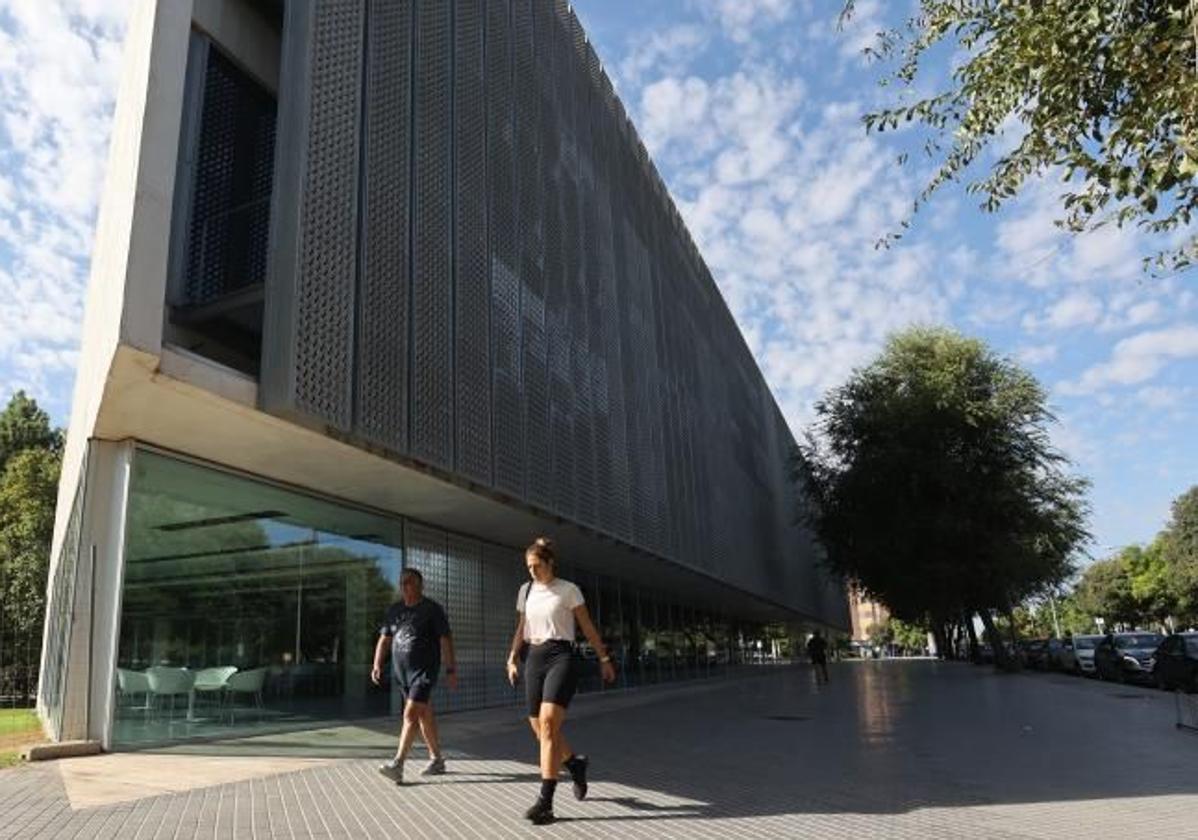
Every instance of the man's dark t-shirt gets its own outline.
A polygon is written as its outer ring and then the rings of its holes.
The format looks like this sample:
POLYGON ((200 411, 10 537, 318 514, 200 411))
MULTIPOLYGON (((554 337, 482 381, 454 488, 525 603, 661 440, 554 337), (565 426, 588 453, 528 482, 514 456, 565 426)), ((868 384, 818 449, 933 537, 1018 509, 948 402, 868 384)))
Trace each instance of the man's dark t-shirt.
POLYGON ((379 629, 380 635, 392 636, 392 666, 398 680, 402 672, 423 671, 435 679, 440 667, 440 638, 451 634, 445 611, 437 602, 425 597, 411 607, 400 601, 390 606, 379 629))
POLYGON ((813 662, 818 663, 826 661, 826 655, 827 643, 821 636, 814 636, 807 642, 807 650, 813 662))

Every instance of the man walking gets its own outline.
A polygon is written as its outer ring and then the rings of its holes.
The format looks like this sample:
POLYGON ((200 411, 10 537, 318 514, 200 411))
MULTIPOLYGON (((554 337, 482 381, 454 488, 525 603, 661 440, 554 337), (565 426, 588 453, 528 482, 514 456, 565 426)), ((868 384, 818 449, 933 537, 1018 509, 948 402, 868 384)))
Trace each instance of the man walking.
POLYGON ((822 636, 821 631, 816 630, 807 643, 806 648, 816 676, 816 683, 828 684, 827 653, 827 642, 822 636))
POLYGON ((371 677, 376 685, 381 684, 383 663, 390 642, 393 675, 404 696, 403 720, 396 757, 378 767, 380 774, 402 785, 404 761, 419 728, 429 752, 429 762, 421 772, 425 777, 445 773, 445 762, 441 751, 431 699, 443 658, 449 689, 456 689, 457 682, 454 650, 447 617, 441 605, 423 595, 423 577, 417 569, 407 568, 401 575, 400 585, 402 598, 389 608, 380 627, 371 677))

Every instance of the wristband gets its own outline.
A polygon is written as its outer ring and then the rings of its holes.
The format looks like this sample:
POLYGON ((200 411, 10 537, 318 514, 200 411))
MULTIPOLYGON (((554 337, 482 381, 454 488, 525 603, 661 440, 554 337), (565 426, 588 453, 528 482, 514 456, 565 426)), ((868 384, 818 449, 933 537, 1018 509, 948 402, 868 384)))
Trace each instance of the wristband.
POLYGON ((604 664, 612 662, 612 657, 607 654, 599 658, 600 663, 604 663, 604 664))

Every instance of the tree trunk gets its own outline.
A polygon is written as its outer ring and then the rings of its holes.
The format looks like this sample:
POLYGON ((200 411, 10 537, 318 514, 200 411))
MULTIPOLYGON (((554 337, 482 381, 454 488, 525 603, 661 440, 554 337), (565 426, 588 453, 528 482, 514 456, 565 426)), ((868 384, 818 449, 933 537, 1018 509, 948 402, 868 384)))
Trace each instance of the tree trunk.
POLYGON ((937 654, 938 658, 950 658, 950 649, 948 643, 948 636, 945 625, 939 622, 933 622, 932 631, 937 649, 937 654))
POLYGON ((973 622, 973 616, 972 612, 966 612, 962 619, 968 641, 969 651, 969 660, 978 664, 981 660, 981 654, 976 632, 973 622))
POLYGON ((978 612, 991 642, 995 664, 1000 670, 1011 671, 1016 670, 1016 665, 1009 654, 1001 636, 998 631, 989 608, 984 608, 978 612))

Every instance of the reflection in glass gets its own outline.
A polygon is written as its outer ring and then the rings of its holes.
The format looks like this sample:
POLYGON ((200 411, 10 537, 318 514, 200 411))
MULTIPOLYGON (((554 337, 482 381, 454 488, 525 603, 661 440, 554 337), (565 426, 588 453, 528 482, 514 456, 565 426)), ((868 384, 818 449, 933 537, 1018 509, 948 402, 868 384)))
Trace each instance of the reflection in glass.
POLYGON ((207 738, 261 728, 276 728, 387 713, 389 685, 374 687, 368 679, 378 621, 393 597, 401 564, 401 523, 151 453, 140 451, 135 459, 127 525, 126 560, 118 659, 118 701, 113 742, 125 746, 194 737, 207 738))

